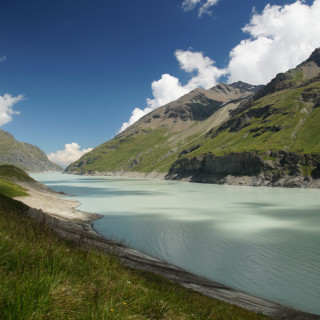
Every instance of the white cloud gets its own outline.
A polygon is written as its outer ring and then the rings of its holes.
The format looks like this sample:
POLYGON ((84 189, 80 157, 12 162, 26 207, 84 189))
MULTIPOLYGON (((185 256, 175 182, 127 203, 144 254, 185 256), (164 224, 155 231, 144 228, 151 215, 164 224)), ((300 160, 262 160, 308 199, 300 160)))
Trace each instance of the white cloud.
POLYGON ((182 7, 185 11, 189 11, 194 9, 198 3, 199 4, 202 1, 200 0, 184 0, 182 3, 182 7))
POLYGON ((240 80, 254 84, 263 84, 269 82, 278 72, 284 72, 298 64, 309 57, 310 53, 316 48, 320 46, 320 0, 316 0, 310 6, 300 1, 285 6, 267 5, 261 14, 254 12, 250 22, 242 30, 250 34, 250 38, 242 41, 230 53, 229 74, 229 83, 240 80))
POLYGON ((79 159, 81 156, 90 151, 94 149, 92 148, 84 149, 80 150, 80 146, 76 143, 72 142, 74 143, 69 144, 65 144, 65 149, 63 150, 58 150, 57 152, 48 154, 47 157, 48 155, 49 160, 63 167, 67 166, 71 163, 79 159))
POLYGON ((0 62, 4 62, 8 59, 7 58, 6 56, 2 56, 1 58, 0 56, 0 62))
POLYGON ((196 72, 197 74, 190 79, 188 83, 184 87, 188 92, 196 88, 201 87, 207 89, 215 85, 220 77, 226 74, 227 70, 225 69, 220 69, 214 66, 215 61, 214 61, 208 57, 203 56, 203 53, 199 52, 193 52, 189 50, 187 51, 177 50, 175 53, 176 57, 179 62, 181 69, 189 73, 196 72))
POLYGON ((156 108, 176 99, 189 92, 184 86, 182 86, 178 78, 175 77, 168 74, 163 74, 159 80, 153 81, 151 85, 152 91, 154 98, 152 99, 148 98, 147 101, 148 106, 153 110, 156 108))
POLYGON ((201 87, 207 89, 215 85, 218 79, 227 72, 226 69, 219 69, 214 66, 214 61, 208 57, 205 57, 202 52, 193 52, 189 50, 185 51, 181 50, 177 50, 175 54, 181 69, 191 74, 195 73, 195 75, 190 79, 186 85, 181 85, 179 79, 169 74, 163 74, 160 79, 152 82, 151 86, 154 99, 147 98, 147 107, 143 109, 135 108, 128 122, 124 122, 119 132, 121 132, 148 113, 159 107, 176 99, 196 88, 201 87))
POLYGON ((5 94, 2 96, 0 96, 0 126, 4 125, 12 120, 12 115, 15 114, 19 114, 19 112, 12 109, 15 104, 20 101, 24 99, 23 95, 19 95, 15 97, 14 97, 9 94, 5 94))
POLYGON ((211 15, 211 7, 217 4, 219 0, 184 0, 182 3, 182 9, 185 11, 189 11, 193 10, 199 5, 200 5, 198 11, 198 16, 201 17, 205 14, 211 15))
POLYGON ((211 15, 212 11, 211 13, 210 8, 218 3, 218 0, 208 0, 204 3, 203 3, 199 9, 198 14, 199 17, 201 17, 205 14, 211 15))

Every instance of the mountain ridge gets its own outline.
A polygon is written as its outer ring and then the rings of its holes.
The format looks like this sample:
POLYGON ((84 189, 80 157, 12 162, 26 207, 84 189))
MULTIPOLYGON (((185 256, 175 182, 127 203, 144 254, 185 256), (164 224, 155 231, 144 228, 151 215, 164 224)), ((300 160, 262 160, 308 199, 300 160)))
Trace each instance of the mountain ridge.
POLYGON ((219 127, 214 128, 208 133, 206 142, 202 147, 190 153, 183 159, 178 159, 169 170, 168 179, 187 179, 191 181, 202 182, 294 187, 310 187, 319 188, 320 155, 320 130, 317 124, 320 119, 320 69, 318 63, 320 55, 320 50, 316 49, 311 55, 309 59, 285 73, 279 74, 269 83, 249 99, 232 112, 232 117, 219 127), (247 171, 249 163, 251 171, 247 171))
POLYGON ((31 144, 17 141, 12 134, 6 131, 0 129, 0 164, 11 164, 16 166, 23 170, 36 172, 47 171, 62 171, 62 168, 57 165, 53 163, 49 160, 44 152, 39 148, 31 144))
POLYGON ((239 83, 228 85, 220 84, 208 90, 196 89, 179 99, 157 109, 142 118, 113 139, 98 147, 67 168, 66 172, 81 174, 100 174, 112 171, 149 173, 153 171, 167 173, 166 179, 185 179, 190 181, 220 183, 299 187, 319 187, 316 180, 320 178, 317 173, 320 169, 320 129, 318 125, 320 118, 320 50, 318 49, 311 54, 310 58, 285 73, 280 73, 266 85, 255 90, 242 92, 243 88, 251 88, 248 84, 239 83), (248 163, 252 163, 253 171, 246 171, 248 163))
POLYGON ((168 170, 174 158, 183 150, 183 146, 189 143, 196 138, 196 136, 202 135, 210 129, 213 123, 219 124, 229 115, 228 111, 237 107, 240 102, 253 94, 253 92, 240 89, 224 84, 220 84, 208 90, 200 88, 194 90, 176 100, 156 109, 143 117, 135 123, 109 141, 99 146, 92 151, 86 154, 77 161, 67 167, 65 172, 76 173, 85 173, 87 169, 82 170, 81 166, 85 165, 91 173, 95 171, 137 171, 150 172, 156 167, 161 167, 160 171, 168 170))

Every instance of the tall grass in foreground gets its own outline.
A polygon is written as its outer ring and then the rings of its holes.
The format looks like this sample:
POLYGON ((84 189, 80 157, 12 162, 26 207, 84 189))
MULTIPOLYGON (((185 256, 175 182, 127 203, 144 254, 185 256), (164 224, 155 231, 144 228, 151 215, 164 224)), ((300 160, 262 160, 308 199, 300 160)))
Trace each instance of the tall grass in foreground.
POLYGON ((266 317, 249 312, 225 303, 219 302, 200 295, 168 281, 151 273, 133 270, 123 267, 114 256, 100 253, 94 250, 84 250, 55 236, 41 224, 25 217, 26 206, 19 202, 0 195, 0 319, 24 320, 33 319, 121 319, 218 319, 233 320, 268 319, 266 317))

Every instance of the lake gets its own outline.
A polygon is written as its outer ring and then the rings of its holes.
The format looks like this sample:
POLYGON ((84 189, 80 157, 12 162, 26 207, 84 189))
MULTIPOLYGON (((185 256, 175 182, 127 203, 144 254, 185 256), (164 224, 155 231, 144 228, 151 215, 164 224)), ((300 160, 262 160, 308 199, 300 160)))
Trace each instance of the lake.
POLYGON ((112 239, 177 266, 239 290, 307 312, 320 314, 320 190, 233 186, 226 186, 142 179, 130 179, 122 177, 93 177, 69 175, 57 173, 31 174, 37 180, 58 191, 63 191, 81 203, 80 210, 102 214, 104 218, 94 221, 93 225, 96 231, 107 238, 112 239))

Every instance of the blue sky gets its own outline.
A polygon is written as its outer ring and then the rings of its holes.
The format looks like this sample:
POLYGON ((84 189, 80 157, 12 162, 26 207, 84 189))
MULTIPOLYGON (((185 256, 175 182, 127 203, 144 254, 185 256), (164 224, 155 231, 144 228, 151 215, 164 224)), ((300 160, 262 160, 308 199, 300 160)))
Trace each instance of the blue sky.
POLYGON ((106 0, 46 0, 11 0, 1 1, 0 20, 0 119, 1 129, 8 131, 19 140, 37 145, 48 154, 65 149, 65 144, 76 143, 85 149, 94 147, 112 138, 132 115, 132 111, 137 108, 144 113, 175 97, 168 89, 182 93, 197 86, 209 87, 220 81, 242 80, 253 83, 265 83, 283 68, 292 67, 309 55, 315 47, 320 46, 319 17, 320 0, 301 2, 297 1, 211 0, 132 0, 128 1, 106 0), (245 60, 257 62, 250 70, 244 69, 245 60), (297 33, 292 29, 298 24, 300 18, 302 27, 297 33), (1 121, 1 117, 9 117, 12 121, 1 121), (287 27, 279 26, 279 22, 283 21, 287 27), (241 29, 251 22, 251 28, 241 29), (249 43, 240 43, 249 38, 249 43), (12 114, 13 109, 21 114, 12 114), (298 42, 295 34, 300 33, 298 42))

